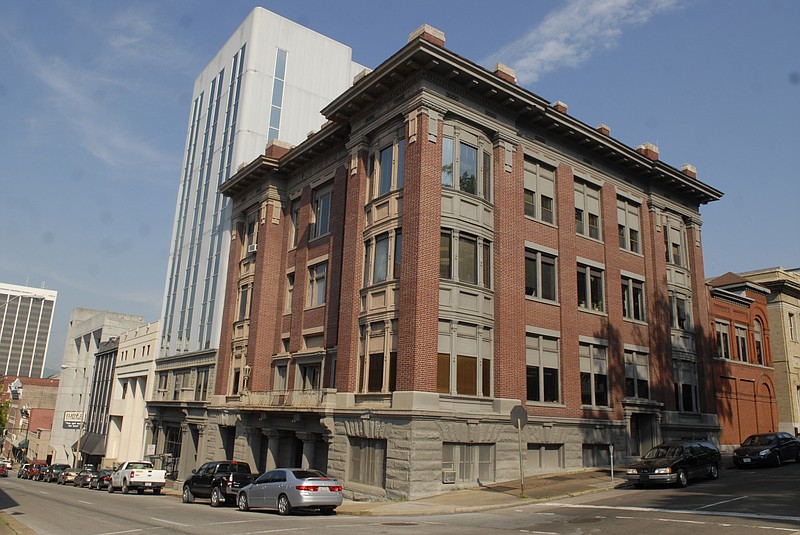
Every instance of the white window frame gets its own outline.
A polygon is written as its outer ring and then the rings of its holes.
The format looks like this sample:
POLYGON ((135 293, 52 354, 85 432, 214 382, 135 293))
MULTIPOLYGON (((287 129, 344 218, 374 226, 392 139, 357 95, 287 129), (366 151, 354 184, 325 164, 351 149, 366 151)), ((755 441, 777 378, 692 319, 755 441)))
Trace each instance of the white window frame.
POLYGON ((720 358, 729 360, 731 357, 730 332, 730 323, 724 320, 719 319, 715 319, 715 328, 717 347, 717 357, 720 358))
POLYGON ((623 317, 629 320, 647 322, 645 282, 644 279, 626 274, 621 274, 621 285, 623 305, 623 317), (636 316, 637 305, 638 303, 639 317, 636 316))
POLYGON ((547 302, 554 303, 558 303, 558 256, 555 252, 526 244, 525 257, 525 275, 526 279, 525 292, 526 297, 547 302), (545 262, 542 260, 552 260, 553 272, 552 288, 553 298, 543 297, 544 289, 550 284, 545 284, 542 267, 545 262), (532 262, 536 273, 535 287, 532 293, 528 293, 528 261, 532 262))
POLYGON ((561 387, 562 373, 560 362, 561 358, 560 347, 560 337, 542 334, 535 332, 526 332, 526 398, 527 396, 527 368, 538 368, 538 383, 539 399, 526 399, 529 403, 560 404, 562 399, 562 391, 561 387), (555 399, 547 399, 544 368, 556 370, 556 387, 557 391, 555 399), (555 343, 555 354, 550 350, 555 343))
POLYGON ((640 205, 626 199, 617 198, 618 223, 620 248, 635 254, 642 254, 642 237, 641 228, 640 205))
POLYGON ((734 326, 738 360, 745 363, 749 362, 748 333, 748 329, 746 325, 738 324, 734 326))
POLYGON ((611 393, 609 387, 608 343, 604 340, 595 340, 581 339, 579 345, 580 372, 581 388, 581 402, 583 406, 604 407, 611 407, 611 393), (606 404, 598 403, 598 399, 597 384, 599 376, 605 376, 605 386, 606 404), (584 374, 588 374, 589 378, 589 395, 591 398, 591 403, 585 403, 583 396, 583 382, 584 374))
POLYGON ((325 186, 314 191, 312 206, 313 223, 312 228, 312 239, 316 239, 328 235, 331 230, 332 192, 332 186, 325 186))
POLYGON ((327 279, 328 275, 327 270, 327 261, 322 261, 308 266, 308 287, 306 304, 306 308, 311 308, 326 305, 327 279), (322 292, 319 288, 321 284, 323 287, 322 292))
POLYGON ((525 216, 544 223, 555 226, 557 225, 556 214, 555 176, 556 170, 554 167, 532 159, 526 158, 524 165, 524 190, 527 197, 528 192, 532 198, 532 203, 525 202, 525 216), (549 200, 551 204, 550 218, 544 217, 543 205, 544 206, 543 198, 549 200), (528 207, 533 207, 530 214, 528 207))
POLYGON ((630 397, 628 390, 628 380, 632 381, 634 394, 632 397, 640 399, 650 399, 652 390, 650 382, 649 350, 646 348, 636 348, 626 345, 624 349, 625 369, 625 380, 626 378, 625 393, 626 397, 630 397), (647 385, 647 395, 641 395, 640 386, 640 381, 644 381, 647 385))
POLYGON ((601 189, 595 185, 576 177, 574 184, 576 234, 598 241, 603 241, 601 197, 601 189), (596 235, 592 235, 592 228, 591 221, 592 217, 596 217, 596 235))
POLYGON ((605 285, 605 268, 595 265, 584 263, 579 260, 577 268, 578 275, 577 279, 578 287, 578 307, 580 310, 603 314, 606 312, 605 285), (600 277, 600 308, 596 308, 595 294, 592 290, 592 285, 593 277, 600 277), (581 272, 585 273, 583 284, 583 292, 586 298, 582 305, 580 301, 581 289, 581 272))

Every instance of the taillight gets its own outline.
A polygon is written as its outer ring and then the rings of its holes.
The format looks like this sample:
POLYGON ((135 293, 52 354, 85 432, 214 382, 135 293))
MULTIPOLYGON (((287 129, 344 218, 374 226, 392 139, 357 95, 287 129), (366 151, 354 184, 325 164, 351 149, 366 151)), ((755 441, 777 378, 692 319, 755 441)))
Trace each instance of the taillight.
POLYGON ((297 490, 304 491, 316 492, 319 490, 319 486, 301 485, 296 487, 297 490))
POLYGON ((130 474, 131 479, 133 479, 135 476, 135 472, 133 469, 130 474))
POLYGON ((228 477, 228 481, 229 483, 233 483, 234 477, 233 473, 230 473, 228 477))
POLYGON ((343 488, 342 486, 330 486, 329 489, 330 491, 335 492, 340 492, 344 489, 343 488))

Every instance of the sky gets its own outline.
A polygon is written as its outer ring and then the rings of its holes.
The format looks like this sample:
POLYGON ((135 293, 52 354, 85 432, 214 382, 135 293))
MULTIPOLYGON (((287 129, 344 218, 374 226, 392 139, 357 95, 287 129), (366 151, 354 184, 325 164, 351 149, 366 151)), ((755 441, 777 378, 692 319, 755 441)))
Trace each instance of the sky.
POLYGON ((374 69, 406 43, 409 34, 426 22, 444 32, 448 49, 491 70, 497 61, 516 69, 518 83, 546 100, 567 102, 570 114, 591 126, 609 125, 613 137, 632 147, 648 142, 658 144, 661 160, 679 169, 684 162, 696 166, 699 179, 725 193, 722 199, 701 208, 706 277, 775 266, 800 267, 800 167, 794 162, 800 150, 800 2, 793 0, 502 0, 490 3, 473 1, 277 0, 258 3, 242 1, 3 0, 0 4, 0 272, 1 282, 54 289, 58 295, 46 366, 57 371, 63 357, 70 312, 79 307, 141 315, 149 322, 159 319, 193 83, 197 75, 255 6, 264 7, 351 47, 354 61, 374 69))

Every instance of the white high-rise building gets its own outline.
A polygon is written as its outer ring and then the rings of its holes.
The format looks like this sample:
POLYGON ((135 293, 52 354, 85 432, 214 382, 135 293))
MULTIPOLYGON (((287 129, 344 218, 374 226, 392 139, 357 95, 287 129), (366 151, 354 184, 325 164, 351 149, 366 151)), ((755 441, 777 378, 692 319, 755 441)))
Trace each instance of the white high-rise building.
POLYGON ((160 357, 216 352, 219 343, 230 236, 230 216, 227 200, 217 193, 218 186, 235 173, 238 167, 253 160, 272 138, 296 145, 325 122, 319 111, 351 85, 354 76, 364 68, 353 62, 351 48, 262 8, 255 8, 197 78, 194 87, 171 243, 161 322, 160 357))
POLYGON ((39 288, 0 283, 0 375, 42 378, 51 328, 53 314, 57 296, 56 291, 39 288))

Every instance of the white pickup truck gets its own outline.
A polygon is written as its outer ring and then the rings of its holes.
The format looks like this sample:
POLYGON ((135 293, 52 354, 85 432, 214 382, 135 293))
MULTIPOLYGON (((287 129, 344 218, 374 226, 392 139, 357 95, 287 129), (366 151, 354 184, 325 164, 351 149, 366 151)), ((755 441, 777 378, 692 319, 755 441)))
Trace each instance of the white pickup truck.
POLYGON ((127 494, 131 489, 135 489, 139 494, 143 494, 146 489, 152 490, 154 494, 159 495, 166 482, 166 470, 155 470, 152 463, 147 461, 127 461, 112 473, 107 492, 112 493, 117 489, 121 490, 123 494, 127 494))

